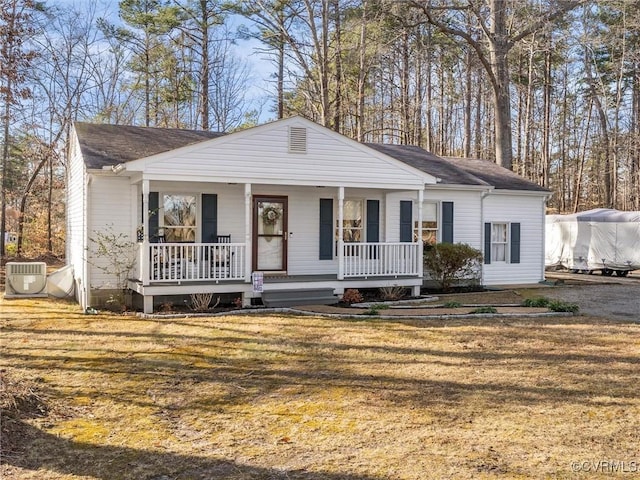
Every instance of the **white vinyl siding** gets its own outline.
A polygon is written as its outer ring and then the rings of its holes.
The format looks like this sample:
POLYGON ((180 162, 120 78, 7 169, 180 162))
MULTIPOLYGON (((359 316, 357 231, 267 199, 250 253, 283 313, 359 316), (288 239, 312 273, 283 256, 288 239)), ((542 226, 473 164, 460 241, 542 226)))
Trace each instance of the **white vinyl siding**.
POLYGON ((80 301, 82 306, 86 307, 85 303, 86 299, 84 286, 86 282, 84 278, 85 246, 85 229, 87 224, 86 207, 86 173, 76 136, 72 135, 69 161, 68 165, 69 173, 67 188, 67 202, 66 263, 73 267, 73 274, 76 281, 76 298, 80 301))
MULTIPOLYGON (((131 194, 130 179, 126 177, 121 177, 94 175, 90 186, 89 209, 90 222, 88 234, 89 238, 100 239, 100 234, 107 235, 122 235, 122 239, 128 238, 132 243, 136 242, 135 232, 136 226, 132 224, 131 208, 138 203, 131 200, 131 194)), ((106 259, 97 257, 93 254, 90 276, 91 288, 103 288, 112 289, 118 287, 115 275, 110 275, 96 265, 104 267, 107 263, 106 259)), ((88 246, 91 252, 95 252, 97 244, 90 240, 88 246)))
MULTIPOLYGON (((484 199, 484 222, 505 224, 520 223, 520 263, 509 263, 508 252, 506 261, 495 261, 491 257, 491 264, 483 264, 483 284, 488 285, 494 285, 525 284, 536 283, 544 279, 544 268, 543 264, 544 256, 543 246, 544 234, 544 199, 540 196, 529 196, 525 195, 492 193, 484 199)), ((507 252, 511 238, 509 232, 507 232, 507 252)))
MULTIPOLYGON (((454 243, 467 243, 477 249, 482 249, 481 216, 481 192, 446 189, 431 189, 427 188, 424 193, 424 202, 438 202, 441 214, 441 203, 445 201, 454 202, 454 243)), ((418 219, 417 193, 407 192, 395 192, 386 195, 387 204, 386 217, 386 241, 395 242, 399 241, 400 205, 401 200, 414 201, 413 212, 414 222, 418 219)))
POLYGON ((426 174, 420 174, 399 162, 388 158, 378 152, 342 138, 337 138, 320 128, 307 128, 306 153, 291 153, 289 149, 289 127, 285 124, 222 138, 216 139, 185 150, 178 150, 170 157, 159 156, 145 161, 146 165, 145 171, 152 179, 164 175, 186 180, 198 178, 224 182, 246 182, 254 184, 273 184, 337 186, 347 184, 354 186, 366 186, 418 188, 424 181, 426 174))

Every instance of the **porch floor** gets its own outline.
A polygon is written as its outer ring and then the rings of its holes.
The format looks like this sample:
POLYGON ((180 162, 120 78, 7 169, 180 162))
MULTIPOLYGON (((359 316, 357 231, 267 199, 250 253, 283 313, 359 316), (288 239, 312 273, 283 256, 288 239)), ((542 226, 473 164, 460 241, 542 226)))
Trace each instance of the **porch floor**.
MULTIPOLYGON (((290 288, 292 284, 303 284, 309 288, 333 287, 338 294, 347 288, 373 288, 394 285, 411 287, 422 285, 422 278, 414 276, 386 276, 364 277, 350 277, 339 281, 336 274, 303 275, 265 274, 263 284, 266 290, 276 290, 290 288)), ((132 279, 127 283, 130 289, 143 295, 154 295, 204 293, 212 292, 217 293, 245 292, 251 296, 253 287, 251 283, 243 280, 190 280, 167 282, 154 282, 144 286, 141 281, 132 279)))

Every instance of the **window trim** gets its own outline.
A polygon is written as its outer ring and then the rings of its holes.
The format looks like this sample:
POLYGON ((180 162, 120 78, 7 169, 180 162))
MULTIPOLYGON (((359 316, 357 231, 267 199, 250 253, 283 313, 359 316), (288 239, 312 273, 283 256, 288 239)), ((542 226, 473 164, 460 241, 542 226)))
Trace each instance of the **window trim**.
POLYGON ((494 262, 500 263, 517 264, 522 263, 522 222, 512 221, 496 221, 492 222, 484 222, 483 236, 484 250, 484 264, 488 265, 494 262), (495 260, 493 253, 493 246, 504 242, 493 242, 493 225, 506 225, 506 237, 505 260, 495 260))
POLYGON ((511 239, 511 222, 505 221, 490 221, 491 227, 491 237, 490 241, 491 253, 491 263, 510 263, 511 239), (493 227, 499 225, 504 225, 505 229, 504 233, 505 239, 504 241, 494 241, 493 236, 493 227), (504 245, 504 259, 498 260, 496 257, 494 249, 494 245, 504 245))

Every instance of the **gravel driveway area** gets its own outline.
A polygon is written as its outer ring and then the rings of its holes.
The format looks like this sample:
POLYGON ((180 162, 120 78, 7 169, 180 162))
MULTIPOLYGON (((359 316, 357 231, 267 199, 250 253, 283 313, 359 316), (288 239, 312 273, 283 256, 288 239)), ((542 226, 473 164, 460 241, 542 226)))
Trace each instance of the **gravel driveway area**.
POLYGON ((612 319, 630 320, 640 322, 640 282, 630 281, 626 283, 609 284, 603 283, 594 283, 581 285, 557 286, 544 291, 545 296, 562 300, 579 305, 581 313, 588 315, 601 316, 612 319))

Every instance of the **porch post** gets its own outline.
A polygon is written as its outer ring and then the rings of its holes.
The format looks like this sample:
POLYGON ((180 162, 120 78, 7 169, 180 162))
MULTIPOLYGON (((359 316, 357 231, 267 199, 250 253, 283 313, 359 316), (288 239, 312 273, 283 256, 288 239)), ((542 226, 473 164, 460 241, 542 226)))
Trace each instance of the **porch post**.
POLYGON ((338 280, 344 280, 344 248, 343 225, 343 218, 344 196, 344 187, 340 185, 338 192, 338 277, 337 275, 338 280))
POLYGON ((252 224, 251 218, 252 216, 252 206, 251 202, 252 192, 252 186, 250 183, 246 183, 244 187, 245 203, 245 241, 244 239, 245 247, 245 283, 249 283, 253 280, 251 278, 252 268, 252 244, 251 246, 252 236, 251 232, 252 224))
POLYGON ((140 256, 140 260, 141 264, 139 269, 142 282, 143 285, 149 285, 150 281, 149 263, 149 187, 149 180, 142 180, 142 219, 143 231, 142 246, 140 256))
POLYGON ((418 274, 421 279, 423 276, 423 269, 424 265, 423 258, 423 250, 424 246, 422 241, 423 235, 422 228, 423 230, 423 224, 422 220, 423 216, 423 212, 424 190, 420 189, 418 192, 418 234, 417 232, 418 240, 418 274))

